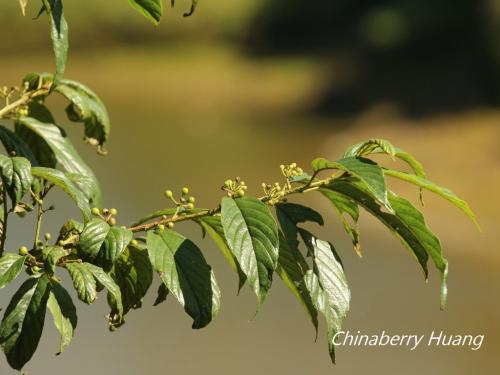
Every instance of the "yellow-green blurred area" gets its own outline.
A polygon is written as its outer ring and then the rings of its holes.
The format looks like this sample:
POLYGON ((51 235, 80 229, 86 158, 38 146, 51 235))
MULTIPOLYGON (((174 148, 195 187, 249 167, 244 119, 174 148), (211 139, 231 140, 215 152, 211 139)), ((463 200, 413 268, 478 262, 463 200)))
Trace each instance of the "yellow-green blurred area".
MULTIPOLYGON (((365 333, 422 334, 443 330, 451 334, 485 334, 485 342, 480 350, 422 346, 413 352, 406 348, 354 347, 337 349, 338 365, 330 364, 323 332, 314 344, 314 331, 303 310, 277 277, 268 299, 253 319, 257 303, 247 287, 236 297, 237 279, 213 244, 189 223, 176 228, 194 239, 213 266, 224 294, 221 315, 205 330, 191 331, 189 319, 171 295, 166 304, 153 308, 157 279, 141 310, 131 312, 124 327, 112 334, 106 330, 106 296, 89 308, 78 301, 79 323, 73 345, 57 358, 58 338, 49 318, 38 352, 27 367, 30 374, 293 374, 499 374, 500 339, 499 263, 500 107, 500 1, 432 0, 377 1, 329 0, 310 2, 295 0, 201 0, 193 17, 183 18, 191 2, 178 0, 175 9, 166 8, 161 25, 155 28, 122 0, 65 0, 71 45, 66 77, 85 82, 97 92, 108 106, 113 127, 106 158, 82 142, 82 127, 65 119, 63 99, 49 98, 54 114, 101 180, 107 207, 118 207, 122 224, 169 204, 161 192, 188 185, 201 206, 215 207, 222 194, 219 188, 224 180, 240 175, 250 187, 249 194, 260 195, 260 183, 279 180, 279 164, 296 162, 306 170, 314 157, 339 158, 347 146, 369 138, 386 138, 424 163, 430 179, 449 188, 472 204, 483 230, 480 234, 456 208, 426 192, 424 212, 430 227, 442 240, 443 250, 450 263, 448 308, 439 311, 439 281, 434 271, 427 285, 410 253, 379 223, 365 214, 361 218, 362 259, 357 258, 329 202, 310 194, 296 200, 316 206, 326 218, 326 228, 309 228, 335 244, 343 259, 354 299, 344 328, 365 333)), ((54 70, 46 18, 34 21, 40 3, 30 0, 26 18, 22 17, 16 0, 3 0, 0 9, 0 84, 17 85, 27 72, 54 70)), ((55 232, 69 215, 79 215, 62 194, 51 197, 59 210, 48 215, 43 230, 55 232)), ((11 250, 32 241, 31 217, 29 225, 16 220, 9 244, 11 250)), ((418 203, 418 189, 391 181, 391 188, 418 203)), ((5 308, 18 283, 0 292, 0 306, 5 308)), ((4 359, 0 359, 0 374, 11 374, 4 359)), ((389 166, 405 167, 388 159, 376 159, 389 166)))

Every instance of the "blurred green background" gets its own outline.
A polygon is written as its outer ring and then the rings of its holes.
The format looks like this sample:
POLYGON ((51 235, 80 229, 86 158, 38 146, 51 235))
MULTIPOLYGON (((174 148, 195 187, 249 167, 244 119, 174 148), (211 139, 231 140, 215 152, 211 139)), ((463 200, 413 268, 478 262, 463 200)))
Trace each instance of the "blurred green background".
MULTIPOLYGON (((179 0, 176 9, 167 9, 160 27, 154 28, 123 1, 67 0, 65 4, 70 27, 71 47, 67 77, 84 82, 96 90, 108 106, 113 125, 108 157, 101 157, 81 142, 82 128, 65 120, 63 101, 51 98, 57 118, 102 181, 107 207, 117 207, 124 223, 167 204, 161 193, 188 184, 202 206, 214 206, 222 193, 217 189, 226 178, 242 175, 255 195, 262 181, 275 182, 282 162, 295 162, 304 167, 316 156, 337 158, 348 145, 373 137, 386 138, 412 153, 424 163, 431 179, 450 188, 470 202, 484 230, 480 233, 453 207, 427 193, 425 211, 430 226, 440 236, 450 265, 448 307, 440 312, 438 277, 434 271, 427 286, 409 253, 380 224, 363 214, 361 225, 364 257, 358 260, 329 205, 318 197, 302 198, 320 208, 328 224, 316 232, 335 243, 344 260, 353 295, 352 308, 344 328, 365 333, 428 334, 433 330, 456 334, 485 334, 482 349, 421 347, 414 352, 401 348, 339 348, 337 366, 330 365, 323 333, 315 344, 313 329, 301 308, 277 277, 267 302, 252 320, 257 304, 247 287, 236 297, 237 279, 210 241, 201 239, 198 228, 185 223, 178 229, 195 238, 216 270, 224 296, 222 311, 215 322, 202 331, 191 331, 189 319, 172 297, 163 305, 153 309, 155 284, 142 310, 131 312, 124 327, 112 334, 107 331, 105 297, 91 307, 79 303, 79 324, 74 342, 63 356, 55 357, 59 340, 49 317, 38 353, 26 368, 30 374, 230 374, 276 373, 311 374, 422 374, 499 374, 500 338, 498 287, 500 280, 499 223, 500 148, 500 0, 420 0, 388 1, 320 0, 313 3, 296 0, 201 1, 193 18, 181 17, 191 4, 179 0)), ((32 21, 39 4, 32 0, 26 17, 22 18, 16 0, 2 1, 0 16, 0 83, 15 86, 27 71, 53 70, 46 20, 32 21)), ((77 214, 62 194, 53 196, 59 208, 46 223, 44 230, 55 232, 69 214, 77 214)), ((31 238, 32 229, 19 220, 9 244, 13 250, 31 238)), ((393 189, 418 200, 417 190, 395 183, 393 189)), ((5 307, 17 284, 0 293, 0 306, 5 307)), ((13 373, 2 358, 0 368, 2 374, 13 373)))

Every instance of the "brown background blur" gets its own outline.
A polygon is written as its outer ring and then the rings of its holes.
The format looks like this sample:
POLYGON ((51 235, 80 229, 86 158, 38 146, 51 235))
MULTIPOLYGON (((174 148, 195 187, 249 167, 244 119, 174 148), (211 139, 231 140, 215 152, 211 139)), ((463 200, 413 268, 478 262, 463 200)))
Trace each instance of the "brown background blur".
MULTIPOLYGON (((413 352, 405 348, 338 348, 338 365, 330 365, 323 333, 314 344, 314 332, 304 312, 278 278, 264 306, 252 321, 257 304, 247 286, 236 298, 237 279, 210 240, 201 240, 199 229, 188 224, 178 228, 195 239, 215 269, 224 295, 220 316, 206 330, 191 331, 189 319, 173 298, 153 309, 157 280, 141 310, 130 312, 125 326, 111 335, 104 319, 107 309, 104 296, 91 308, 78 302, 79 323, 73 343, 65 353, 57 358, 58 338, 49 316, 39 350, 26 368, 30 374, 270 374, 401 374, 498 374, 500 345, 499 254, 500 112, 499 1, 417 0, 377 1, 329 0, 314 2, 283 0, 203 1, 192 18, 181 18, 190 3, 179 0, 175 10, 168 9, 160 27, 154 28, 123 1, 66 0, 72 45, 66 76, 92 86, 108 106, 113 125, 108 157, 100 157, 81 142, 82 128, 65 120, 63 101, 49 99, 59 110, 55 114, 102 182, 107 207, 118 207, 123 224, 166 204, 161 192, 189 185, 201 206, 214 206, 222 193, 217 189, 225 179, 241 175, 256 195, 261 182, 278 179, 278 164, 294 161, 306 169, 315 156, 337 158, 348 145, 373 137, 386 138, 415 155, 426 166, 429 177, 465 198, 476 212, 484 232, 480 234, 456 208, 427 193, 424 210, 431 228, 439 235, 450 264, 448 309, 439 311, 439 287, 435 271, 426 285, 413 258, 382 225, 364 214, 361 219, 363 258, 357 259, 330 206, 318 197, 304 198, 321 210, 328 224, 317 233, 334 242, 343 257, 354 300, 344 329, 369 334, 429 334, 432 330, 455 334, 486 335, 482 349, 420 347, 413 352)), ((27 71, 53 70, 46 20, 32 21, 39 4, 33 0, 26 18, 21 17, 16 0, 3 1, 0 10, 0 84, 15 85, 27 71)), ((63 195, 55 195, 59 210, 48 219, 44 230, 55 232, 69 214, 77 214, 63 195)), ((13 250, 32 238, 32 228, 17 222, 9 244, 13 250)), ((18 283, 0 292, 0 304, 4 309, 18 283)), ((417 199, 417 190, 394 183, 395 190, 417 199)), ((2 357, 0 374, 13 374, 2 357)))

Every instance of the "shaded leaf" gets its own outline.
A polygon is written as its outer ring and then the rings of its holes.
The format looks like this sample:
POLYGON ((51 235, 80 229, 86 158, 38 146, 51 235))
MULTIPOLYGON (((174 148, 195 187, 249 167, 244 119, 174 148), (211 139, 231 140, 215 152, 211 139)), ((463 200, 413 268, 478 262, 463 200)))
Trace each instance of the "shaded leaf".
POLYGON ((153 269, 149 259, 147 250, 142 250, 130 245, 118 257, 114 265, 111 275, 114 280, 121 290, 124 313, 125 314, 131 309, 141 307, 143 298, 151 286, 153 277, 153 269))
POLYGON ((211 268, 207 263, 200 250, 195 244, 181 235, 171 230, 165 230, 161 233, 147 232, 147 245, 149 257, 154 269, 158 273, 169 291, 174 295, 185 310, 193 319, 192 327, 196 329, 203 328, 215 318, 219 310, 220 304, 220 291, 213 272, 211 268))
POLYGON ((166 301, 169 291, 168 289, 163 282, 159 285, 157 292, 157 296, 156 298, 153 306, 157 306, 165 301, 166 301))
POLYGON ((19 156, 28 159, 33 166, 37 166, 37 162, 30 148, 26 142, 10 130, 4 126, 0 125, 0 140, 4 146, 8 154, 12 156, 19 156))
POLYGON ((309 291, 306 287, 304 277, 309 268, 302 254, 296 249, 290 248, 289 243, 285 240, 284 236, 280 231, 279 236, 279 253, 278 266, 276 270, 277 273, 296 298, 304 307, 310 318, 317 333, 318 325, 317 311, 312 301, 309 291))
POLYGON ((38 346, 41 335, 43 330, 47 303, 51 288, 48 278, 45 275, 38 278, 31 278, 25 281, 14 295, 5 312, 0 328, 0 344, 7 358, 9 365, 14 369, 21 370, 26 363, 31 359, 38 346))
POLYGON ((225 236, 223 227, 219 216, 208 216, 201 218, 197 221, 202 227, 205 231, 213 240, 224 256, 230 265, 233 270, 238 273, 239 280, 238 291, 240 290, 245 283, 246 279, 246 275, 242 270, 237 260, 231 251, 227 243, 225 236))
MULTIPOLYGON (((132 239, 133 233, 125 227, 110 227, 104 241, 101 246, 96 258, 96 262, 107 272, 110 271, 116 259, 125 249, 132 239)), ((95 238, 99 238, 99 234, 96 233, 95 238)), ((88 235, 86 237, 88 240, 88 235)))
POLYGON ((298 251, 297 228, 297 224, 307 222, 314 222, 320 225, 324 225, 323 219, 319 213, 308 207, 293 203, 280 203, 275 205, 275 208, 279 224, 283 232, 284 238, 288 243, 291 250, 298 251))
POLYGON ((355 250, 358 255, 361 256, 361 249, 359 241, 359 231, 358 227, 359 213, 359 207, 353 200, 343 195, 328 189, 320 189, 319 190, 333 205, 340 217, 345 230, 351 239, 355 250), (349 215, 355 224, 353 226, 346 217, 345 214, 349 215))

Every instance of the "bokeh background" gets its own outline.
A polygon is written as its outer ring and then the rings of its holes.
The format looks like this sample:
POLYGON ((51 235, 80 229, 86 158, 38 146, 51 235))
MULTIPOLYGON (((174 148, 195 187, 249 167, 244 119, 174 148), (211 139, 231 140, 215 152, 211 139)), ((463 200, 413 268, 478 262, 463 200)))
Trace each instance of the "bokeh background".
MULTIPOLYGON (((315 156, 338 157, 348 145, 373 137, 386 138, 412 153, 424 163, 431 179, 450 188, 470 202, 484 230, 479 234, 457 209, 427 193, 425 211, 430 226, 441 238, 450 266, 448 307, 440 312, 438 278, 434 271, 426 285, 416 263, 382 225, 364 214, 361 220, 363 259, 356 257, 331 208, 319 197, 306 197, 305 202, 318 206, 328 222, 325 228, 314 230, 336 244, 344 260, 353 296, 351 311, 344 328, 365 333, 422 334, 443 330, 452 334, 485 334, 483 348, 474 352, 466 348, 421 347, 412 352, 405 348, 339 348, 337 366, 330 365, 323 333, 315 344, 313 329, 303 311, 278 278, 265 305, 252 320, 257 304, 247 287, 236 297, 237 280, 213 244, 201 238, 198 228, 185 224, 178 229, 196 239, 217 272, 224 296, 220 317, 204 330, 194 332, 181 307, 171 297, 164 305, 152 308, 157 280, 141 310, 131 312, 125 326, 113 335, 106 330, 106 299, 102 297, 92 308, 78 302, 79 322, 74 342, 63 356, 55 357, 59 340, 49 317, 39 350, 26 368, 30 374, 251 374, 255 373, 322 374, 446 374, 499 374, 500 328, 499 272, 500 96, 500 0, 401 0, 397 1, 327 0, 277 0, 201 1, 195 16, 184 20, 182 14, 191 4, 179 0, 176 9, 168 9, 160 27, 154 28, 123 1, 65 1, 71 36, 71 49, 67 76, 92 86, 107 104, 114 125, 107 158, 101 157, 81 142, 82 128, 65 120, 63 101, 51 98, 58 119, 101 180, 107 207, 117 207, 124 223, 167 204, 162 195, 163 189, 190 186, 201 205, 214 206, 222 193, 218 188, 226 178, 242 175, 255 195, 262 181, 276 181, 281 163, 293 161, 306 168, 315 156)), ((2 1, 0 13, 0 83, 16 85, 27 71, 53 70, 46 20, 33 21, 39 3, 31 2, 26 18, 21 16, 16 0, 2 1)), ((77 214, 62 194, 53 196, 59 208, 45 224, 44 230, 55 232, 69 214, 77 214)), ((17 221, 9 245, 13 249, 32 239, 32 229, 17 221)), ((417 190, 395 183, 394 190, 417 199, 417 190)), ((1 291, 0 304, 4 309, 17 284, 1 291)), ((13 373, 1 358, 0 374, 13 373)))

